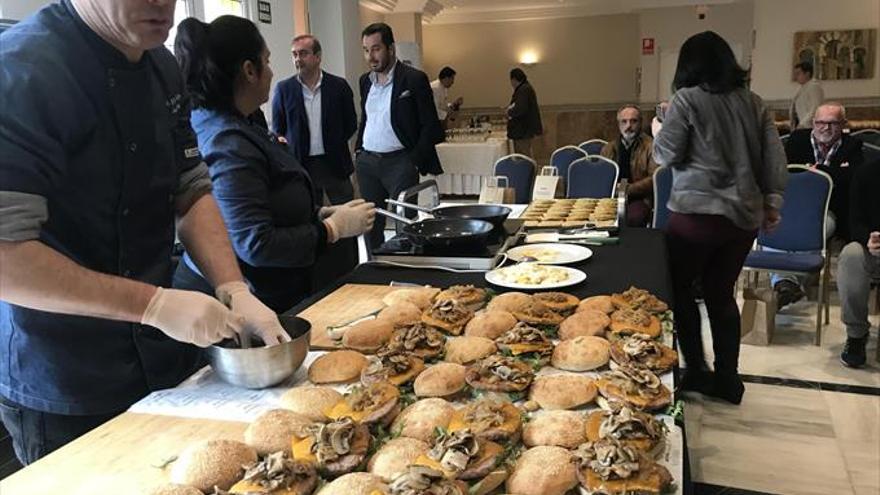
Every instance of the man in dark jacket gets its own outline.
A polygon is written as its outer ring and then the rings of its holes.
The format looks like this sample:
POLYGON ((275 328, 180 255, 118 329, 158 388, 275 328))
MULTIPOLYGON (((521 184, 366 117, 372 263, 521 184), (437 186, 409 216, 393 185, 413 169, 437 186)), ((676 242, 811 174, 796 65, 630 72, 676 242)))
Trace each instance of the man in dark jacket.
POLYGON ((331 204, 341 204, 353 199, 353 190, 350 178, 353 168, 348 142, 357 128, 357 122, 352 91, 345 79, 325 72, 321 70, 321 46, 319 40, 312 35, 306 34, 293 39, 292 48, 293 60, 299 74, 278 83, 272 104, 273 126, 275 133, 284 137, 294 155, 310 174, 321 199, 325 192, 331 204))
POLYGON ((507 125, 507 132, 508 138, 514 141, 514 152, 528 156, 533 158, 532 143, 533 137, 543 134, 540 112, 535 91, 528 81, 524 72, 520 68, 515 68, 510 71, 510 82, 514 90, 511 98, 511 102, 507 109, 508 120, 507 125))
MULTIPOLYGON (((862 142, 842 132, 846 124, 845 109, 840 103, 827 103, 818 107, 815 111, 812 128, 799 129, 792 132, 785 146, 788 164, 807 164, 830 175, 833 181, 833 186, 826 223, 826 238, 837 236, 847 241, 851 240, 849 229, 850 182, 852 176, 862 163, 863 159, 862 142)), ((785 276, 771 275, 771 281, 776 292, 779 308, 803 298, 802 282, 794 276, 785 276)))
MULTIPOLYGON (((389 197, 397 198, 400 192, 419 183, 419 174, 441 174, 442 170, 435 147, 444 137, 436 111, 428 78, 425 73, 397 61, 392 29, 385 23, 375 23, 365 28, 362 34, 363 46, 371 71, 362 75, 359 82, 361 98, 362 117, 357 142, 357 175, 361 194, 365 200, 382 207, 389 197)), ((368 238, 371 248, 377 248, 384 240, 384 218, 378 217, 368 238)))
POLYGON ((851 242, 844 247, 840 254, 836 278, 841 302, 841 318, 847 330, 847 340, 840 359, 845 366, 857 368, 863 366, 866 361, 866 345, 870 327, 868 316, 868 304, 871 280, 880 280, 880 193, 880 160, 864 164, 854 172, 851 190, 850 226, 851 242))

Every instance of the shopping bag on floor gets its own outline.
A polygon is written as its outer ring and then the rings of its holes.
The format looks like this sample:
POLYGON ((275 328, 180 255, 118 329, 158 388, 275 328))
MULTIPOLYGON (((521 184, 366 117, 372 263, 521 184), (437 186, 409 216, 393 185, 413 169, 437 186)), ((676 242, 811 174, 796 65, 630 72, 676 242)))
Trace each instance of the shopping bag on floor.
POLYGON ((741 343, 766 346, 771 343, 775 330, 775 317, 777 310, 777 304, 775 294, 772 288, 744 288, 743 293, 743 305, 741 315, 741 343))
POLYGON ((540 173, 535 179, 532 195, 532 200, 541 199, 554 199, 559 181, 558 169, 555 167, 550 166, 542 168, 540 173))
POLYGON ((479 199, 479 203, 484 204, 511 204, 515 202, 515 192, 513 188, 509 187, 508 178, 504 176, 490 176, 485 178, 480 191, 479 199))

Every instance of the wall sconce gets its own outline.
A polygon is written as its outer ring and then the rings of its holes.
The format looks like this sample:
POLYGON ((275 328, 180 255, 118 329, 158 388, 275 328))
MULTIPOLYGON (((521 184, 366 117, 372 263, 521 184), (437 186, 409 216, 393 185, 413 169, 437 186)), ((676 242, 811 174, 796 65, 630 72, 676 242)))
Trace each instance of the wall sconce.
POLYGON ((527 66, 531 66, 538 63, 538 55, 536 51, 532 50, 528 50, 520 53, 519 60, 520 64, 527 66))

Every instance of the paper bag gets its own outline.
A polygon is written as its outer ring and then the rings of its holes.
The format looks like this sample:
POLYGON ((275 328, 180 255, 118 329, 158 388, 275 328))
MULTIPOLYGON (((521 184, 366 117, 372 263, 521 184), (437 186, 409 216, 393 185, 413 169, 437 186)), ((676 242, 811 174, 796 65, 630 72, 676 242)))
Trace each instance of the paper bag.
POLYGON ((541 168, 541 173, 535 178, 535 182, 532 193, 532 200, 545 199, 554 199, 559 181, 558 170, 554 167, 548 167, 550 166, 541 168))
POLYGON ((745 288, 742 294, 744 299, 741 316, 741 343, 766 346, 771 343, 775 330, 775 317, 777 310, 777 304, 775 294, 772 288, 745 288))
POLYGON ((509 187, 508 178, 504 176, 490 176, 485 178, 485 181, 481 188, 478 202, 482 204, 511 204, 515 203, 515 192, 513 188, 509 187))

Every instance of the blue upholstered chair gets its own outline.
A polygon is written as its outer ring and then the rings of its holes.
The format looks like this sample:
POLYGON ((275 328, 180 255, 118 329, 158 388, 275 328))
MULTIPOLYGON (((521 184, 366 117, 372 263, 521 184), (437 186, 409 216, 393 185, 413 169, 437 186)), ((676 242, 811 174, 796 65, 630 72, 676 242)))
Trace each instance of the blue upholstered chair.
POLYGON ((672 180, 672 171, 671 167, 664 166, 656 168, 653 177, 653 195, 654 199, 652 228, 659 229, 664 229, 668 220, 670 212, 667 205, 669 199, 671 194, 672 180))
POLYGON ((525 155, 519 154, 511 154, 500 158, 495 162, 494 169, 494 175, 507 177, 509 185, 515 190, 515 203, 521 204, 530 202, 532 186, 537 168, 536 162, 531 158, 525 155))
POLYGON ((597 155, 593 155, 573 161, 569 167, 567 179, 567 198, 599 198, 614 197, 619 173, 619 167, 614 161, 597 155))
POLYGON ((819 274, 820 280, 818 293, 815 344, 821 346, 822 310, 824 305, 826 324, 829 318, 829 298, 828 288, 830 276, 829 257, 826 250, 825 223, 833 182, 829 175, 802 165, 788 165, 789 179, 784 192, 784 203, 781 211, 782 219, 778 227, 772 233, 760 232, 757 239, 757 248, 748 254, 743 269, 748 271, 796 274, 819 274), (783 252, 761 250, 762 246, 783 252))
POLYGON ((602 149, 607 142, 607 141, 600 139, 590 139, 579 144, 578 147, 584 151, 589 155, 599 155, 602 149))
POLYGON ((859 131, 853 132, 851 135, 860 139, 865 143, 870 144, 876 147, 880 147, 880 130, 874 129, 864 129, 859 131))
POLYGON ((569 145, 558 148, 552 154, 550 160, 550 165, 556 168, 560 177, 566 178, 570 164, 576 160, 587 157, 587 153, 577 146, 569 145))

